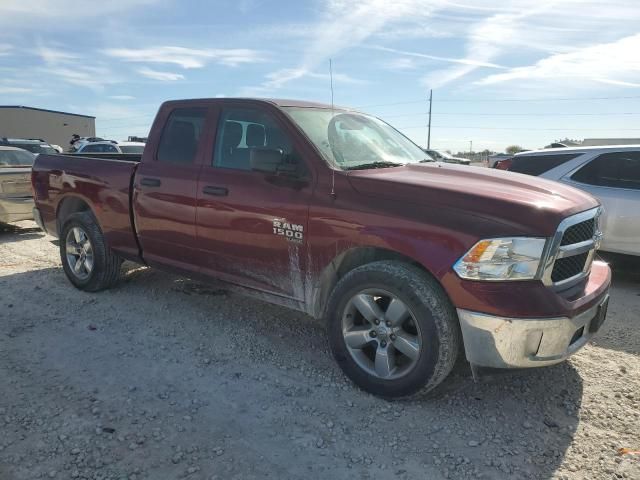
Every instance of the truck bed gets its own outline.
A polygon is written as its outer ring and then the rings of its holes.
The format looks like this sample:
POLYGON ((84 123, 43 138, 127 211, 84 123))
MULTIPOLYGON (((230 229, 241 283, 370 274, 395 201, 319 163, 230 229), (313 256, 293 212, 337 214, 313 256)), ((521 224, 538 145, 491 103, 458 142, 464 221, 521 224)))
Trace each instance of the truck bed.
POLYGON ((102 228, 109 246, 125 258, 138 259, 140 254, 134 230, 131 206, 131 197, 133 178, 141 155, 116 154, 127 159, 113 159, 102 156, 58 155, 40 154, 33 165, 32 180, 34 199, 39 205, 43 224, 49 234, 59 237, 60 226, 56 220, 59 210, 75 202, 84 202, 96 217, 102 228))

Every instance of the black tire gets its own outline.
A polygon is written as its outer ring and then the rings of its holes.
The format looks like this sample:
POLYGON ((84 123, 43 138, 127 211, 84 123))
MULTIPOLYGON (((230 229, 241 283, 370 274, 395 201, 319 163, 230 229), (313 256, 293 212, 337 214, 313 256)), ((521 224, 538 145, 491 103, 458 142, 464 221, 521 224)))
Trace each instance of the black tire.
POLYGON ((89 212, 80 212, 72 214, 65 220, 60 237, 59 242, 61 261, 66 275, 70 282, 77 288, 85 291, 94 292, 110 288, 118 282, 121 267, 122 259, 112 252, 106 245, 103 234, 94 216, 89 212), (91 246, 93 257, 93 268, 86 278, 81 278, 74 272, 67 255, 67 238, 70 231, 75 228, 79 228, 86 234, 91 246))
POLYGON ((330 348, 339 366, 348 377, 363 390, 379 396, 390 398, 409 396, 421 390, 428 391, 433 389, 444 380, 451 371, 460 352, 461 336, 458 317, 453 306, 439 283, 427 273, 414 266, 396 261, 377 261, 357 268, 345 275, 337 284, 331 294, 325 312, 330 348), (407 373, 399 378, 386 379, 369 373, 356 362, 347 347, 343 334, 343 316, 351 299, 360 292, 368 289, 383 289, 402 301, 412 313, 412 317, 418 325, 416 338, 420 338, 422 343, 417 357, 407 373))

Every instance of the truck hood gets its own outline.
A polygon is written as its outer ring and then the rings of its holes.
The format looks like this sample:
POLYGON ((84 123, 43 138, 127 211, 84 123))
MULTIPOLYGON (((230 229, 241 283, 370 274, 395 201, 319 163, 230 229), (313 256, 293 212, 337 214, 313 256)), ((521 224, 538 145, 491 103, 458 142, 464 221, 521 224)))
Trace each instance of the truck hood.
POLYGON ((400 167, 351 171, 347 176, 354 189, 361 194, 388 198, 410 204, 417 204, 440 209, 444 215, 447 210, 454 210, 509 225, 515 234, 552 235, 560 222, 566 217, 598 206, 599 202, 588 193, 560 183, 522 174, 478 167, 439 163, 410 164, 400 167))

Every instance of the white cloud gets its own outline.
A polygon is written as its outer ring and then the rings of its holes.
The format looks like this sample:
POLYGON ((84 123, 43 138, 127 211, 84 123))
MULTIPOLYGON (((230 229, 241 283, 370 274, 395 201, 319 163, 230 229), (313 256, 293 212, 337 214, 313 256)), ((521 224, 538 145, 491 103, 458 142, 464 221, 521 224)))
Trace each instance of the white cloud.
POLYGON ((230 66, 234 66, 245 63, 255 63, 263 60, 259 52, 249 49, 198 49, 170 46, 160 46, 140 49, 114 48, 107 49, 102 52, 111 57, 130 62, 174 64, 186 69, 197 68, 202 68, 208 63, 213 62, 230 66))
POLYGON ((10 55, 12 50, 13 50, 13 46, 9 44, 4 43, 0 43, 0 56, 3 56, 10 55))
POLYGON ((417 68, 416 61, 412 58, 394 58, 384 63, 384 68, 391 70, 412 70, 417 68))
POLYGON ((93 2, 89 4, 83 0, 2 0, 0 8, 2 12, 0 16, 0 23, 8 27, 14 27, 28 23, 37 23, 45 19, 60 19, 73 24, 78 18, 75 14, 82 20, 116 13, 121 14, 127 10, 160 2, 162 0, 112 0, 100 2, 93 2))
POLYGON ((30 88, 19 87, 5 86, 1 86, 0 84, 0 94, 25 94, 34 93, 34 90, 30 88))
POLYGON ((39 45, 33 52, 40 57, 44 64, 39 70, 46 76, 52 76, 66 83, 91 89, 97 91, 101 91, 108 85, 120 82, 122 80, 103 64, 88 61, 82 57, 74 53, 64 50, 47 46, 39 45))
POLYGON ((611 79, 603 78, 596 78, 595 81, 602 83, 619 86, 630 87, 640 87, 640 83, 629 82, 625 81, 611 79))
POLYGON ((637 54, 640 50, 640 33, 613 42, 594 45, 588 47, 577 49, 569 53, 554 54, 542 59, 531 65, 513 68, 506 72, 490 75, 476 82, 480 85, 490 85, 518 80, 537 81, 555 80, 584 81, 591 81, 628 86, 640 86, 636 83, 640 78, 640 58, 637 54))
POLYGON ((181 74, 170 72, 159 71, 155 70, 145 67, 144 67, 137 70, 138 73, 148 78, 160 81, 172 81, 183 80, 185 77, 181 74))
POLYGON ((63 81, 70 84, 85 87, 97 91, 101 91, 108 85, 120 82, 119 78, 114 76, 112 72, 108 68, 101 66, 69 65, 71 66, 60 65, 60 66, 50 65, 40 68, 44 75, 54 76, 63 81))
POLYGON ((35 52, 45 63, 49 64, 53 64, 62 62, 66 62, 79 59, 78 55, 70 52, 54 48, 42 46, 36 48, 35 52))
POLYGON ((405 56, 425 59, 459 64, 477 67, 482 67, 497 68, 501 69, 506 67, 494 63, 468 58, 454 58, 438 56, 416 52, 404 51, 386 47, 378 46, 372 46, 371 48, 378 50, 397 54, 405 56))
POLYGON ((346 49, 359 45, 372 35, 380 31, 392 22, 412 17, 416 21, 424 20, 435 9, 446 4, 445 0, 397 0, 393 2, 386 0, 329 0, 318 24, 310 26, 311 35, 298 66, 278 70, 267 75, 266 80, 258 89, 272 90, 280 88, 287 83, 308 75, 319 66, 346 49))
POLYGON ((130 100, 134 100, 135 98, 134 96, 128 95, 110 95, 109 98, 115 100, 125 101, 130 100))
MULTIPOLYGON (((640 19, 640 11, 635 0, 618 0, 612 4, 594 0, 582 0, 578 2, 571 0, 514 0, 507 5, 509 9, 482 17, 467 28, 466 41, 466 59, 481 62, 493 62, 497 59, 509 56, 512 62, 519 57, 540 56, 541 51, 548 57, 571 52, 594 43, 605 43, 637 31, 637 23, 640 19)), ((462 78, 479 68, 470 64, 456 66, 433 72, 423 78, 423 85, 434 88, 439 87, 462 78)), ((492 77, 500 77, 499 73, 492 77)))

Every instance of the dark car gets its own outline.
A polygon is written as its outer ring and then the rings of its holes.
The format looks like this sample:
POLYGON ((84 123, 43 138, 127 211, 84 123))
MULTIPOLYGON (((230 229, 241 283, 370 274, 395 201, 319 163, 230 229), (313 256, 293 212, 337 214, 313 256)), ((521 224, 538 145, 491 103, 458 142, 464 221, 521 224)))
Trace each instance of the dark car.
POLYGON ((60 153, 48 143, 41 139, 26 139, 14 138, 0 137, 0 146, 9 146, 23 149, 35 154, 39 154, 43 153, 50 154, 60 153))

